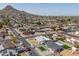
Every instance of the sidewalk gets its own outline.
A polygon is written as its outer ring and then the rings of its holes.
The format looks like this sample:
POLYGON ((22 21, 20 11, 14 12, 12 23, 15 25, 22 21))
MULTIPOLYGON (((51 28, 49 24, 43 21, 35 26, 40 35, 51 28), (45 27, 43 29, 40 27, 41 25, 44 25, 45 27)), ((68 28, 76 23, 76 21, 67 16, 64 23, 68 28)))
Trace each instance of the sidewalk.
MULTIPOLYGON (((26 41, 32 46, 34 45, 31 43, 30 42, 27 38, 26 41)), ((40 53, 36 50, 38 49, 34 48, 38 55, 40 56, 40 53)))

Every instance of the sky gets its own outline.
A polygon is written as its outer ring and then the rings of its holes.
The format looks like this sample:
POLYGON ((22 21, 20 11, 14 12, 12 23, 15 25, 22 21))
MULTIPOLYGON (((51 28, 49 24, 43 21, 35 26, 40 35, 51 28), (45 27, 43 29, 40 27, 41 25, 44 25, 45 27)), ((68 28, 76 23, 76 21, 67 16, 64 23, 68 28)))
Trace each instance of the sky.
POLYGON ((74 4, 72 3, 67 4, 69 3, 11 3, 13 4, 9 3, 11 4, 3 3, 5 4, 1 3, 0 4, 0 9, 3 9, 5 6, 10 5, 19 10, 25 11, 29 13, 40 15, 49 16, 79 16, 79 4, 75 3, 74 4))

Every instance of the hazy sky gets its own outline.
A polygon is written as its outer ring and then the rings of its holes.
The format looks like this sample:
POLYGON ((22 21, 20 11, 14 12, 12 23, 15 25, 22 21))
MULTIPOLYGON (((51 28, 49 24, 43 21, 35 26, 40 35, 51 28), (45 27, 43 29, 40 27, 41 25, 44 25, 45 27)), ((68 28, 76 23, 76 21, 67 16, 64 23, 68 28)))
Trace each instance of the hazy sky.
POLYGON ((45 4, 40 3, 42 4, 34 3, 30 4, 32 3, 28 4, 30 3, 23 3, 9 4, 1 4, 0 2, 0 9, 1 9, 8 5, 12 5, 13 7, 20 10, 24 10, 25 11, 33 14, 44 15, 58 16, 79 16, 79 4, 68 4, 62 3, 64 4, 60 4, 56 3, 58 4, 53 3, 49 4, 43 3, 45 4))

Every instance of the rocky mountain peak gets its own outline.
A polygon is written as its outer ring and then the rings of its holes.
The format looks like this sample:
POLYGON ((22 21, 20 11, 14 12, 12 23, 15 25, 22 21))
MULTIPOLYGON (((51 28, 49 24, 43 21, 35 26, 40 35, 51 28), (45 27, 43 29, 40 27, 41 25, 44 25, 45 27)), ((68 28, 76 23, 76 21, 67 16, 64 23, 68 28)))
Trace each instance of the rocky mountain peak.
POLYGON ((5 10, 17 10, 10 5, 8 5, 4 8, 2 9, 5 10))

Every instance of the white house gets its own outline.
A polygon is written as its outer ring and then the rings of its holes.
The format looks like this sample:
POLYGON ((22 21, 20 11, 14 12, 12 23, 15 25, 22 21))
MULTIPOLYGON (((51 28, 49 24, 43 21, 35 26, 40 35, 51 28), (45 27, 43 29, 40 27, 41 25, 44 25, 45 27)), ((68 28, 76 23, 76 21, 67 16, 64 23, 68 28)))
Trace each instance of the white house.
POLYGON ((34 38, 40 42, 44 42, 45 41, 52 40, 43 36, 38 36, 34 38))

